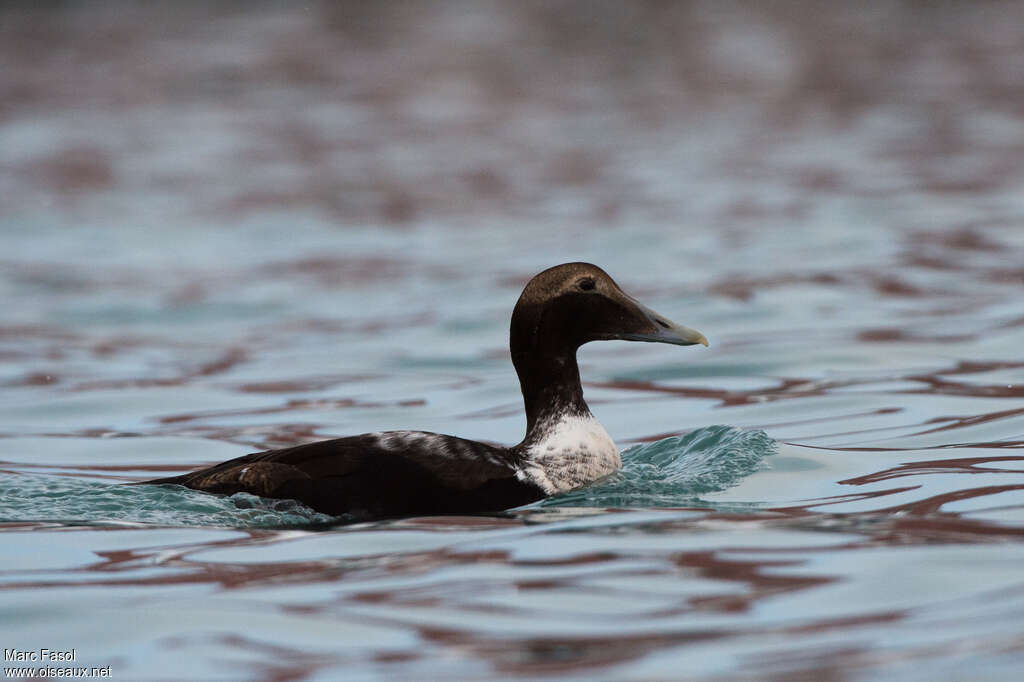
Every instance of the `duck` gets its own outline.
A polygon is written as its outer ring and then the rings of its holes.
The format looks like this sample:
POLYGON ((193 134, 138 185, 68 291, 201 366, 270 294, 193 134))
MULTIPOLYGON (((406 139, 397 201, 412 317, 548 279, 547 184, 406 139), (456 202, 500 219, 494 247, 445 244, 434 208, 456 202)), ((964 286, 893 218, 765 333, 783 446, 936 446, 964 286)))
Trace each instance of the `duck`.
POLYGON ((197 491, 227 496, 242 492, 266 498, 297 501, 326 515, 364 520, 416 516, 499 512, 583 487, 611 474, 622 466, 619 449, 585 402, 576 355, 582 345, 593 341, 620 340, 662 343, 684 346, 709 343, 703 333, 669 320, 625 293, 603 269, 590 263, 572 262, 545 269, 528 281, 513 310, 510 327, 510 356, 519 380, 526 416, 526 433, 521 443, 508 447, 425 431, 386 431, 360 434, 249 454, 178 476, 142 481, 136 484, 184 486, 197 491))

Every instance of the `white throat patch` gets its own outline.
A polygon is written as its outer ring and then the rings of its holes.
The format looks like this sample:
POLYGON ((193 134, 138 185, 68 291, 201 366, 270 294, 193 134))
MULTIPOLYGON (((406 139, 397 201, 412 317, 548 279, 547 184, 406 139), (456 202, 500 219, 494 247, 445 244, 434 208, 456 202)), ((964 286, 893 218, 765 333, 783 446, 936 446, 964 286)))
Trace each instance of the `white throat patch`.
POLYGON ((567 415, 551 423, 539 440, 529 446, 526 452, 526 457, 517 474, 518 479, 537 485, 549 495, 579 488, 613 472, 621 466, 619 451, 606 431, 592 415, 567 415))

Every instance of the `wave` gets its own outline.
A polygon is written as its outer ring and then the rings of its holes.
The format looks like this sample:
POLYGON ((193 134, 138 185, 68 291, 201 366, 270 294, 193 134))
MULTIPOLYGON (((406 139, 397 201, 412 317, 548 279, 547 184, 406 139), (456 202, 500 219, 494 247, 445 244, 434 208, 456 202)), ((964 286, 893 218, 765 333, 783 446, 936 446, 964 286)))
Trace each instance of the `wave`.
POLYGON ((736 485, 745 477, 763 468, 765 458, 777 452, 777 444, 761 430, 749 431, 730 426, 716 425, 700 428, 682 436, 671 437, 629 448, 622 453, 623 466, 619 471, 587 487, 548 498, 537 504, 543 507, 601 507, 636 508, 698 506, 709 506, 708 502, 701 500, 700 495, 724 490, 736 485))

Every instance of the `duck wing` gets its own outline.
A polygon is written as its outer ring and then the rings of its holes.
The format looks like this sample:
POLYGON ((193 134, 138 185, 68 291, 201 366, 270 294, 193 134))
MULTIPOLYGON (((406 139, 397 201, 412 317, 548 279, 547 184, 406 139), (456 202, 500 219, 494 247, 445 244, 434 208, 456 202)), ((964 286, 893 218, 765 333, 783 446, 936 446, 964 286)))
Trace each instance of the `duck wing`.
POLYGON ((143 482, 151 484, 177 484, 201 491, 229 495, 240 491, 276 499, 295 499, 322 513, 372 518, 434 513, 461 513, 502 510, 540 499, 545 495, 539 487, 519 480, 515 455, 507 449, 442 434, 413 431, 396 431, 365 434, 311 443, 283 449, 253 453, 183 475, 143 482))

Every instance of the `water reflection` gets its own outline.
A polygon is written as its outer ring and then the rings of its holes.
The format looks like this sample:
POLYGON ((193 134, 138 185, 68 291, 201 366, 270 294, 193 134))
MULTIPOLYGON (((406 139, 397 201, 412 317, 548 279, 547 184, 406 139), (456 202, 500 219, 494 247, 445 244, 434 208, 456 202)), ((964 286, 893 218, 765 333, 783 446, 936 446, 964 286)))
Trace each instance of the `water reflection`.
MULTIPOLYGON (((1024 605, 1019 596, 1001 604, 990 598, 999 585, 1013 586, 990 571, 1019 557, 1003 543, 1021 530, 951 518, 903 518, 889 514, 842 516, 800 513, 723 514, 666 512, 622 514, 594 525, 587 517, 531 523, 530 513, 507 519, 428 519, 372 525, 335 534, 248 530, 205 541, 99 551, 94 560, 60 569, 51 578, 5 575, 3 589, 77 589, 209 584, 219 589, 208 598, 225 608, 236 592, 296 617, 355 624, 367 618, 373 627, 410 631, 420 644, 416 647, 369 647, 355 657, 341 652, 320 654, 325 669, 371 660, 396 673, 413 660, 431 670, 445 669, 435 651, 458 652, 466 667, 480 661, 491 671, 519 675, 595 671, 640 660, 658 651, 676 661, 715 641, 747 657, 778 638, 802 638, 799 657, 793 647, 773 648, 772 665, 795 669, 822 664, 822 651, 832 651, 840 640, 948 619, 963 598, 973 600, 973 610, 1003 622, 1024 605), (942 593, 910 586, 923 577, 888 568, 884 576, 866 569, 861 553, 871 553, 870 564, 917 561, 914 546, 935 562, 929 582, 945 581, 942 593), (828 591, 878 588, 884 578, 886 595, 906 591, 931 596, 922 603, 884 597, 822 607, 828 591), (973 579, 947 580, 964 543, 995 542, 998 552, 972 552, 977 574, 973 579), (274 547, 293 557, 282 562, 274 547), (774 605, 788 601, 791 605, 781 612, 774 605)), ((922 631, 915 644, 898 648, 901 656, 925 660, 950 637, 947 630, 932 628, 922 631)), ((255 639, 228 635, 215 638, 221 651, 249 652, 255 639)), ((840 668, 878 665, 865 659, 868 646, 838 657, 840 668)), ((146 534, 138 530, 95 529, 97 545, 104 545, 103 535, 146 534)), ((995 653, 1007 646, 1005 636, 978 650, 995 653)), ((31 538, 61 531, 37 525, 31 538)), ((275 648, 291 650, 294 666, 300 649, 278 644, 275 648)), ((6 527, 8 537, 31 529, 6 527)))

